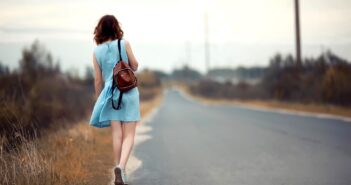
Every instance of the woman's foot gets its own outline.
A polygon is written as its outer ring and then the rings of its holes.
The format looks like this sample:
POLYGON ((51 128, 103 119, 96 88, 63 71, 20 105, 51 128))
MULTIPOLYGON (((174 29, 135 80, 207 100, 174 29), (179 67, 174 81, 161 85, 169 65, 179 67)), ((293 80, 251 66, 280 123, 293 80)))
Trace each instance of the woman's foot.
POLYGON ((115 180, 115 185, 128 185, 127 178, 126 174, 124 169, 123 169, 118 166, 114 168, 115 180))
POLYGON ((122 172, 121 168, 119 168, 118 166, 114 168, 115 179, 114 184, 117 185, 124 185, 122 178, 122 172))

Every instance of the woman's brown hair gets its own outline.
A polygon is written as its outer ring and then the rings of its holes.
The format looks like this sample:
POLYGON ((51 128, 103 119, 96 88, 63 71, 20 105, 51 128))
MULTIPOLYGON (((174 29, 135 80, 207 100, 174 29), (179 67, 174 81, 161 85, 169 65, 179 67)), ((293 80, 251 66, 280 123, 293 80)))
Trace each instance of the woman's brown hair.
POLYGON ((94 31, 94 39, 97 44, 100 44, 110 39, 113 40, 118 39, 122 39, 124 33, 119 24, 118 20, 112 15, 104 15, 99 21, 94 31))

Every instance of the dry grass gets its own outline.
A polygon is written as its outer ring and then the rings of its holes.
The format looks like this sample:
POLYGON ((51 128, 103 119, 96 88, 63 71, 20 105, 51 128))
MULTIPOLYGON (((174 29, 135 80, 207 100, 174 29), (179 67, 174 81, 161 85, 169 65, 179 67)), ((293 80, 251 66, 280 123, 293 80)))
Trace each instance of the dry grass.
POLYGON ((225 99, 214 99, 206 98, 192 94, 186 85, 182 84, 176 84, 177 89, 178 88, 190 96, 204 103, 211 104, 225 104, 240 105, 256 107, 265 108, 282 109, 286 110, 299 111, 313 113, 320 113, 347 117, 351 118, 351 109, 349 108, 338 106, 325 104, 321 104, 309 103, 309 104, 289 102, 285 102, 273 100, 243 100, 235 99, 231 100, 225 99))
POLYGON ((154 99, 147 101, 143 101, 141 104, 141 111, 142 117, 146 117, 144 116, 147 115, 153 108, 158 106, 160 103, 163 97, 162 92, 162 88, 158 88, 160 89, 155 90, 155 92, 157 95, 154 99))
MULTIPOLYGON (((54 181, 58 181, 58 177, 55 175, 55 171, 51 168, 52 164, 50 160, 45 160, 45 154, 39 150, 38 142, 26 140, 22 133, 17 133, 17 139, 21 140, 24 143, 11 151, 11 155, 1 147, 0 160, 0 173, 1 175, 0 184, 21 184, 25 185, 34 184, 31 182, 39 182, 35 184, 47 184, 54 181)), ((1 146, 6 143, 5 137, 1 137, 1 146)))
MULTIPOLYGON (((109 128, 103 129, 92 128, 87 123, 87 119, 69 127, 58 126, 55 131, 51 130, 45 135, 39 139, 35 139, 30 141, 24 139, 21 132, 18 137, 22 137, 23 143, 18 148, 10 152, 6 152, 2 147, 0 151, 0 176, 1 174, 0 184, 8 185, 12 184, 25 185, 57 184, 82 185, 80 184, 93 185, 108 184, 110 181, 111 172, 109 171, 113 165, 111 132, 109 128)), ((153 107, 158 105, 161 99, 161 89, 158 94, 154 99, 141 103, 141 109, 142 115, 146 115, 153 107)), ((0 144, 7 142, 3 138, 0 144)))
POLYGON ((22 185, 45 184, 88 184, 85 175, 88 171, 84 168, 93 154, 90 152, 94 146, 94 138, 92 132, 83 121, 70 128, 61 128, 56 132, 50 131, 50 134, 48 134, 39 139, 27 140, 23 137, 24 133, 17 134, 21 137, 22 143, 15 150, 8 153, 2 149, 0 156, 1 163, 0 164, 1 168, 0 173, 2 177, 0 184, 18 184, 22 185), (85 152, 89 155, 84 155, 85 152))

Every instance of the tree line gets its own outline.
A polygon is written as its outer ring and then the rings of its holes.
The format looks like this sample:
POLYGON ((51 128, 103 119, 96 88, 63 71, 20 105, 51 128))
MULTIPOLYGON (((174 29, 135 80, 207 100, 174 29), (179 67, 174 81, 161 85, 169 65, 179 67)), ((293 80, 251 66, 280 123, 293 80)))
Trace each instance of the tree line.
MULTIPOLYGON (((301 66, 296 65, 296 59, 291 55, 285 55, 277 54, 270 59, 269 66, 263 69, 254 69, 255 73, 261 76, 260 81, 256 84, 250 84, 244 81, 237 83, 233 83, 229 81, 222 83, 209 78, 204 78, 190 85, 190 89, 193 93, 210 98, 228 98, 251 99, 273 99, 283 101, 288 101, 310 103, 323 103, 347 106, 351 106, 351 66, 350 62, 338 56, 330 51, 325 51, 317 57, 305 58, 302 62, 301 66)), ((216 73, 221 73, 217 69, 216 73)))

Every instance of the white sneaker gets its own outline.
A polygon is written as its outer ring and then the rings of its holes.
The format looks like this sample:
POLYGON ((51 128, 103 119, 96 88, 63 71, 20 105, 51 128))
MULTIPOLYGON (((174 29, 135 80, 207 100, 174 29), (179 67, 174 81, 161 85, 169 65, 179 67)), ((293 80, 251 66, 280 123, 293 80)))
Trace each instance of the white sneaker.
POLYGON ((128 185, 128 178, 126 174, 125 169, 121 169, 121 174, 122 180, 124 184, 124 185, 128 185))

